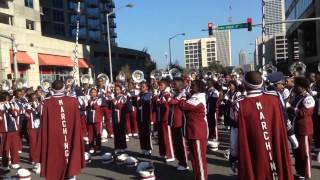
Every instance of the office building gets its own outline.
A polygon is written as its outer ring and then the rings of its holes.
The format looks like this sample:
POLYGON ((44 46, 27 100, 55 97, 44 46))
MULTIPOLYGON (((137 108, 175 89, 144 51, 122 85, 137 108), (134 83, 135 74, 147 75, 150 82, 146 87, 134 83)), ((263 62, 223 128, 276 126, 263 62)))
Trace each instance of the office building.
MULTIPOLYGON (((12 33, 18 43, 16 57, 18 64, 18 69, 19 73, 17 78, 22 78, 26 80, 30 86, 38 86, 42 80, 47 79, 51 80, 60 79, 64 79, 72 74, 75 45, 75 38, 70 37, 67 32, 70 31, 70 23, 67 21, 69 16, 69 10, 63 10, 63 19, 66 21, 56 21, 61 17, 58 13, 54 13, 55 7, 47 11, 40 6, 39 0, 14 1, 8 0, 0 2, 0 81, 12 77, 13 69, 13 60, 12 41, 9 39, 12 33), (50 14, 54 14, 55 20, 44 20, 42 16, 46 15, 44 11, 50 14), (44 30, 48 27, 42 25, 44 21, 50 26, 52 31, 44 30), (58 28, 55 30, 55 27, 63 27, 55 24, 64 24, 64 31, 55 31, 63 28, 58 28), (58 32, 66 32, 60 34, 58 32), (59 18, 55 17, 57 15, 59 18)), ((108 47, 105 41, 92 41, 89 30, 88 30, 78 46, 79 69, 80 75, 88 73, 90 67, 93 77, 100 73, 109 73, 109 63, 107 51, 108 47)), ((113 74, 117 75, 121 67, 128 65, 134 70, 139 69, 143 70, 146 74, 156 66, 151 60, 150 55, 144 52, 126 48, 116 47, 115 41, 112 48, 113 66, 113 74)), ((63 7, 66 7, 65 1, 53 0, 49 2, 61 7, 59 3, 63 2, 63 7)), ((41 3, 48 3, 49 0, 41 0, 41 3)), ((84 6, 93 7, 89 3, 84 6)), ((88 20, 85 21, 88 25, 88 20)))
MULTIPOLYGON (((285 5, 284 0, 265 0, 265 22, 268 23, 283 21, 285 20, 285 5)), ((276 24, 272 25, 267 25, 266 28, 266 35, 274 35, 276 34, 285 32, 285 24, 276 24)))
POLYGON ((214 31, 214 37, 216 37, 217 53, 217 62, 220 62, 223 66, 228 67, 226 66, 231 66, 232 62, 231 49, 231 31, 229 30, 222 30, 220 31, 214 31))
MULTIPOLYGON (((289 59, 294 60, 299 60, 303 62, 307 65, 307 71, 317 71, 317 65, 319 61, 320 57, 320 21, 310 21, 308 22, 300 22, 292 23, 287 25, 287 31, 289 55, 289 59)), ((311 18, 320 17, 320 0, 286 0, 286 18, 289 20, 294 19, 311 18)))
POLYGON ((247 62, 247 54, 245 50, 241 49, 239 53, 239 67, 243 67, 247 62))
MULTIPOLYGON (((71 0, 67 1, 63 0, 41 0, 40 3, 42 14, 41 18, 41 22, 42 32, 44 36, 55 37, 59 38, 60 37, 74 39, 76 35, 77 7, 77 0, 71 0)), ((107 23, 106 19, 108 13, 112 12, 115 7, 113 0, 87 0, 82 2, 80 7, 81 11, 80 21, 79 38, 81 42, 88 43, 102 43, 107 44, 107 23)), ((116 15, 114 14, 109 17, 111 42, 114 47, 116 45, 116 41, 117 35, 115 31, 116 26, 115 19, 116 15)))
POLYGON ((217 62, 217 54, 216 39, 215 37, 211 37, 209 38, 204 38, 198 39, 186 40, 184 41, 185 53, 185 64, 187 69, 197 69, 210 66, 211 63, 217 62))

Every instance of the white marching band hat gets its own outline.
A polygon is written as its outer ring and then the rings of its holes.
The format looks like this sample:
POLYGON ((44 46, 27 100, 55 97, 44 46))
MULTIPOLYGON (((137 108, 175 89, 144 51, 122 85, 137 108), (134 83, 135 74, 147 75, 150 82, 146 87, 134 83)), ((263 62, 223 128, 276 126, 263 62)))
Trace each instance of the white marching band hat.
POLYGON ((140 162, 138 166, 136 172, 138 173, 139 179, 144 180, 155 180, 154 167, 152 162, 140 162))
POLYGON ((102 163, 104 164, 108 164, 112 162, 113 162, 113 157, 112 153, 105 153, 102 157, 102 163))

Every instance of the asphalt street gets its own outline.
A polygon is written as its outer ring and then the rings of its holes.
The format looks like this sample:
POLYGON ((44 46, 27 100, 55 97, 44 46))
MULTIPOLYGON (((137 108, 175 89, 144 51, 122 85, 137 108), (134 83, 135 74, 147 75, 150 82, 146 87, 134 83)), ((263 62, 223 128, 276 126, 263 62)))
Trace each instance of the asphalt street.
MULTIPOLYGON (((86 168, 82 170, 82 174, 76 179, 81 180, 128 180, 137 179, 136 172, 136 167, 129 168, 124 165, 118 165, 114 163, 106 164, 102 164, 101 156, 106 152, 112 152, 113 142, 112 138, 109 141, 103 144, 103 149, 101 153, 94 156, 92 162, 88 164, 86 168)), ((167 164, 158 156, 158 147, 155 139, 153 142, 154 146, 153 155, 149 158, 145 158, 140 156, 139 151, 139 141, 132 137, 128 143, 128 149, 127 154, 137 158, 141 161, 150 161, 154 162, 156 179, 159 180, 189 180, 193 179, 191 170, 183 172, 176 171, 176 162, 171 163, 167 164)), ((219 151, 213 152, 208 151, 207 157, 208 167, 208 171, 209 179, 216 180, 233 180, 237 179, 235 175, 232 171, 227 160, 224 157, 224 151, 228 148, 229 144, 229 133, 224 130, 220 130, 220 142, 221 140, 219 151)), ((312 173, 313 175, 312 180, 320 180, 320 164, 314 161, 313 160, 312 173)), ((31 166, 28 162, 27 154, 22 152, 22 164, 21 164, 23 168, 31 168, 31 166)), ((1 178, 12 176, 16 174, 16 170, 12 170, 8 173, 1 178)), ((35 180, 39 180, 42 179, 35 175, 31 178, 35 180)), ((24 152, 28 150, 25 146, 24 152)))

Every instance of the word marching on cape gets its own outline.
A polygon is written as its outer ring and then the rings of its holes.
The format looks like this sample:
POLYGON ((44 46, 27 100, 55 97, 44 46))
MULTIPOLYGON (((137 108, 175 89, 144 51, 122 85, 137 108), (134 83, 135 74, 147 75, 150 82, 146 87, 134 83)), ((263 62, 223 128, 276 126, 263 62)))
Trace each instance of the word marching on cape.
POLYGON ((262 106, 261 102, 256 102, 256 107, 259 112, 259 119, 260 119, 263 132, 263 135, 265 142, 266 151, 268 152, 270 162, 270 166, 273 178, 273 180, 278 180, 277 168, 276 167, 275 163, 273 159, 272 152, 271 144, 269 140, 270 139, 268 131, 267 124, 265 120, 266 120, 264 115, 262 111, 262 106))
POLYGON ((64 149, 66 161, 68 164, 69 154, 69 146, 67 138, 67 126, 65 114, 63 105, 63 101, 61 100, 57 101, 59 102, 61 113, 62 130, 62 131, 64 138, 64 149))

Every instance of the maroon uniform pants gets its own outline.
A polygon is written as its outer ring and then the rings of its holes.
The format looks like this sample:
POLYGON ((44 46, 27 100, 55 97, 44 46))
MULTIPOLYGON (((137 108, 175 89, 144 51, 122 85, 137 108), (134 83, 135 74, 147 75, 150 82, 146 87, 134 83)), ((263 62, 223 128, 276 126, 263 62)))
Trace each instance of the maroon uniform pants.
POLYGON ((109 137, 111 136, 109 135, 113 135, 113 131, 112 124, 111 115, 112 111, 108 108, 107 107, 103 107, 102 109, 104 118, 105 118, 105 121, 106 129, 108 133, 109 137))
POLYGON ((131 112, 126 113, 126 134, 137 134, 138 132, 138 128, 136 116, 137 112, 135 111, 131 112))
POLYGON ((179 166, 180 165, 185 167, 189 166, 187 164, 188 159, 186 143, 186 139, 183 137, 182 128, 171 128, 172 134, 172 140, 174 148, 175 156, 177 158, 179 166))
POLYGON ((89 141, 89 149, 95 148, 93 149, 100 150, 101 148, 101 138, 102 128, 102 124, 101 122, 99 123, 87 124, 88 137, 89 141))
POLYGON ((165 159, 170 159, 174 158, 174 152, 173 148, 172 141, 171 129, 167 122, 162 122, 158 124, 159 129, 158 130, 159 150, 160 156, 164 156, 167 158, 165 159))
POLYGON ((298 148, 294 150, 295 164, 296 173, 301 176, 305 177, 306 178, 311 178, 311 170, 312 166, 311 165, 312 159, 311 150, 312 136, 297 136, 297 137, 299 144, 299 148, 298 148))
POLYGON ((81 128, 82 126, 81 130, 82 128, 82 133, 83 137, 87 137, 87 135, 88 137, 87 132, 86 118, 88 118, 84 115, 82 115, 81 118, 81 128))
POLYGON ((193 140, 188 140, 188 144, 190 152, 190 157, 192 164, 194 176, 194 180, 206 180, 208 179, 207 170, 206 149, 207 151, 207 140, 195 140, 191 139, 193 140))
POLYGON ((150 122, 147 121, 143 122, 138 121, 139 135, 140 146, 141 150, 152 150, 151 131, 150 130, 150 122))
POLYGON ((18 151, 20 150, 20 135, 19 131, 15 131, 17 132, 13 132, 1 133, 1 144, 3 148, 2 153, 2 163, 3 167, 8 167, 9 163, 9 157, 11 157, 11 164, 18 164, 20 163, 20 159, 18 151))
POLYGON ((39 147, 37 143, 39 143, 39 137, 40 129, 28 129, 29 147, 30 145, 29 153, 31 163, 32 162, 39 163, 39 159, 37 159, 38 155, 39 152, 40 154, 38 147, 39 147))

